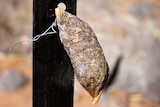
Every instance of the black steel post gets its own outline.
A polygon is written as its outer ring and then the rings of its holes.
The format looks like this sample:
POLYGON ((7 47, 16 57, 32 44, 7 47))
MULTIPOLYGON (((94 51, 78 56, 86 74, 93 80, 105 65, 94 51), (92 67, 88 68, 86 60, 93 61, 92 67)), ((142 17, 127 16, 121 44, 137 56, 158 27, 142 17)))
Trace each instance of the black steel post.
MULTIPOLYGON (((74 83, 73 68, 71 64, 70 60, 63 47, 63 46, 60 41, 58 33, 47 36, 43 37, 42 37, 37 41, 33 44, 33 107, 73 107, 73 85, 74 83)), ((54 11, 58 4, 58 3, 63 2, 66 6, 66 10, 72 14, 76 14, 76 0, 33 0, 33 37, 38 34, 40 34, 44 32, 52 23, 55 19, 55 15, 54 11)), ((57 27, 55 31, 58 31, 57 27)))

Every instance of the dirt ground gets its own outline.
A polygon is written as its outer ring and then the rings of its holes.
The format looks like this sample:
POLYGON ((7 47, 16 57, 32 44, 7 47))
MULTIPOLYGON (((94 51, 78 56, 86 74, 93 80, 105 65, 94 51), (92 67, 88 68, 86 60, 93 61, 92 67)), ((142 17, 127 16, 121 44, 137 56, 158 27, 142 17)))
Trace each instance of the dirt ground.
POLYGON ((32 105, 32 64, 31 57, 29 58, 25 57, 24 59, 23 56, 14 56, 10 55, 12 56, 7 56, 7 59, 4 55, 2 59, 0 57, 0 71, 1 71, 0 73, 2 74, 6 72, 7 72, 7 70, 13 69, 21 71, 21 72, 29 78, 29 83, 25 86, 20 89, 17 90, 13 92, 6 92, 1 90, 0 93, 0 107, 31 107, 32 105))
MULTIPOLYGON (((160 103, 159 100, 153 97, 149 97, 142 93, 129 94, 128 92, 123 90, 119 88, 112 88, 108 90, 109 91, 103 93, 102 97, 97 105, 94 105, 91 103, 92 99, 88 93, 83 89, 77 81, 75 83, 74 102, 74 107, 118 107, 160 107, 160 103)), ((9 92, 1 91, 0 94, 0 107, 32 107, 32 62, 31 57, 27 57, 10 55, 3 59, 0 59, 0 71, 4 71, 2 72, 0 72, 1 74, 5 73, 8 69, 16 69, 20 71, 24 74, 30 79, 28 84, 25 86, 19 89, 14 92, 9 92)))

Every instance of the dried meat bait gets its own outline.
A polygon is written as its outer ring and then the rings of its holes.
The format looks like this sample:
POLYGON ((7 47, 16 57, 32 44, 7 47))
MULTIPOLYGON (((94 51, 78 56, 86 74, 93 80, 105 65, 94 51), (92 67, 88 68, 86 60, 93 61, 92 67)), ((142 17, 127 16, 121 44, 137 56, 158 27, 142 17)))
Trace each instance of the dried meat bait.
POLYGON ((56 18, 59 31, 60 35, 60 39, 64 46, 64 48, 69 56, 74 69, 74 71, 79 82, 88 92, 93 98, 92 104, 96 104, 98 102, 102 92, 102 90, 107 82, 108 78, 108 74, 109 68, 106 60, 104 54, 95 34, 92 30, 90 26, 85 22, 74 15, 71 14, 58 7, 58 8, 55 9, 56 18))
POLYGON ((67 12, 63 9, 59 7, 55 9, 56 18, 59 31, 60 35, 60 39, 64 46, 64 48, 69 56, 74 69, 74 71, 79 82, 88 92, 93 98, 92 104, 96 104, 98 102, 102 92, 102 90, 107 82, 108 78, 108 74, 109 68, 106 60, 104 54, 95 34, 92 30, 90 26, 85 22, 74 15, 71 14, 67 12))

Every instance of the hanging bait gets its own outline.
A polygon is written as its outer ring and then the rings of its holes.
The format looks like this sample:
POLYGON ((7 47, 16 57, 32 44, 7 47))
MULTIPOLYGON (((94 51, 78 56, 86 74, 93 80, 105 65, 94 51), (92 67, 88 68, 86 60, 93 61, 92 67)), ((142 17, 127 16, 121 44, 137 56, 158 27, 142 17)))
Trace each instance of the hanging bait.
POLYGON ((71 14, 67 12, 63 9, 59 7, 55 9, 56 18, 59 31, 60 35, 60 39, 67 53, 70 58, 72 64, 78 81, 88 92, 93 98, 92 104, 96 104, 98 102, 102 92, 102 90, 107 82, 108 78, 108 76, 109 68, 106 60, 104 54, 95 34, 92 30, 90 26, 85 22, 74 15, 71 14))

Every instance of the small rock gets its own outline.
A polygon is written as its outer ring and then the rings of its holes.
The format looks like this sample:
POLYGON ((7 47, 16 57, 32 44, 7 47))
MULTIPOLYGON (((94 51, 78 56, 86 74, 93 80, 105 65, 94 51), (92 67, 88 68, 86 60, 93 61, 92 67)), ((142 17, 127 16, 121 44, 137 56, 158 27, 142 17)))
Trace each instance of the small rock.
POLYGON ((0 76, 0 90, 3 91, 11 92, 16 91, 16 90, 21 88, 27 84, 29 80, 24 74, 19 71, 15 70, 10 70, 6 72, 0 76))

